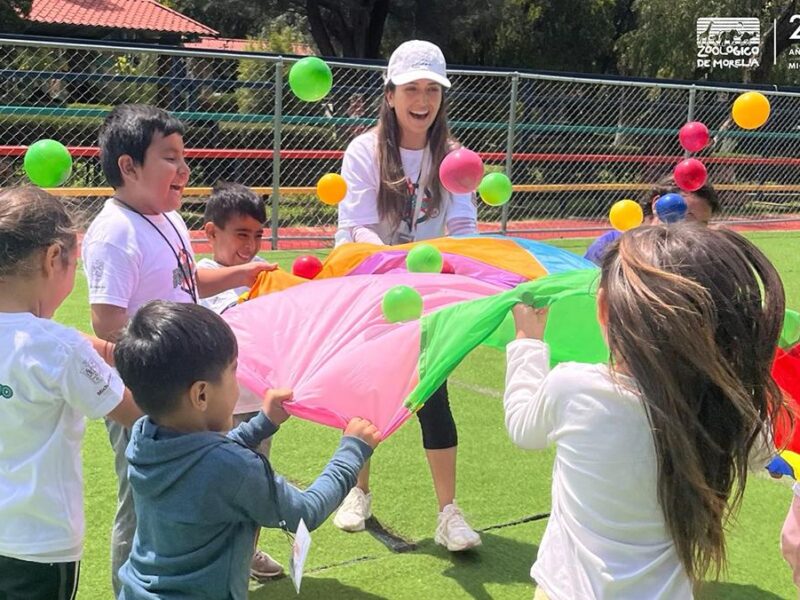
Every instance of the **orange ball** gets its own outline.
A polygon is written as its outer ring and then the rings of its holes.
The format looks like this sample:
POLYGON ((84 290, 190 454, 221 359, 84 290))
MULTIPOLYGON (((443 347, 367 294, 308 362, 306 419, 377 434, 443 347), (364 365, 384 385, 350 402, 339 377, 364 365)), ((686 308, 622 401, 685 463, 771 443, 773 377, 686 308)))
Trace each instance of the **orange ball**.
POLYGON ((758 92, 751 91, 741 94, 735 101, 732 108, 732 115, 733 119, 739 127, 749 130, 758 128, 765 124, 769 117, 770 113, 770 103, 766 96, 758 92))
POLYGON ((336 173, 329 173, 320 178, 317 184, 317 195, 322 202, 328 205, 336 205, 345 198, 347 191, 347 185, 343 177, 336 173))

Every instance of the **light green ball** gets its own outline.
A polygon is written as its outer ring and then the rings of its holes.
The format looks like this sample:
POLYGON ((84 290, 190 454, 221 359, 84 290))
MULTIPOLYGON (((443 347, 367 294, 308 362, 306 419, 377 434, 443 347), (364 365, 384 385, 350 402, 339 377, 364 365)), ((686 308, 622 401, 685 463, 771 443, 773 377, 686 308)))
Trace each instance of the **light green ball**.
POLYGON ((421 244, 416 246, 408 252, 406 259, 406 267, 409 272, 420 273, 442 273, 443 258, 440 251, 435 247, 429 244, 421 244))
POLYGON ((28 177, 33 184, 40 187, 56 187, 61 185, 69 178, 72 168, 72 158, 64 145, 54 139, 44 139, 36 142, 29 147, 24 156, 23 167, 28 177))
POLYGON ((408 286, 402 285, 398 285, 387 291, 382 300, 382 311, 385 318, 389 323, 394 323, 419 319, 422 314, 423 302, 421 295, 414 289, 408 286))
POLYGON ((289 73, 289 86, 293 93, 300 99, 306 102, 315 102, 321 100, 330 92, 332 85, 332 72, 328 65, 318 57, 306 57, 294 64, 289 73))
POLYGON ((487 205, 494 206, 499 206, 505 204, 511 197, 513 191, 510 179, 505 174, 498 172, 485 175, 478 188, 478 192, 481 198, 487 205))

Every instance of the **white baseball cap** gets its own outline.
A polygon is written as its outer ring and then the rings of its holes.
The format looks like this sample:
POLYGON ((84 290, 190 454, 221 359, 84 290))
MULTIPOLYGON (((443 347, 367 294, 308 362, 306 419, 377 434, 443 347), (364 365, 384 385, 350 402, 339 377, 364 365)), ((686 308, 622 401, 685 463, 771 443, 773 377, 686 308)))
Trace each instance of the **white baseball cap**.
POLYGON ((446 75, 446 62, 443 54, 439 47, 430 42, 418 40, 410 40, 397 47, 390 57, 385 81, 398 85, 403 85, 421 79, 429 79, 447 88, 452 86, 446 75))

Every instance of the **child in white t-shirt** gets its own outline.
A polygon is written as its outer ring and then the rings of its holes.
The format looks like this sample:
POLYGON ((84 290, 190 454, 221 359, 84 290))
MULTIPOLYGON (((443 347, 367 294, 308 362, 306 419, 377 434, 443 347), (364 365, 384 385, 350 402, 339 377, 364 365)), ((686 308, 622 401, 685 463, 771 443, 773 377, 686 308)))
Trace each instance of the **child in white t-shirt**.
MULTIPOLYGON (((198 269, 216 269, 254 262, 266 263, 257 254, 261 247, 264 223, 267 219, 265 200, 243 185, 231 183, 219 183, 214 188, 206 206, 204 217, 204 230, 212 249, 212 258, 204 258, 198 261, 198 269)), ((228 308, 238 303, 239 297, 251 288, 248 286, 240 286, 200 300, 200 304, 220 314, 228 308)))
MULTIPOLYGON (((112 342, 141 305, 156 299, 195 303, 200 299, 240 285, 252 285, 259 272, 273 267, 269 265, 251 264, 216 270, 196 270, 192 248, 186 226, 178 211, 191 172, 185 161, 182 123, 165 111, 149 105, 121 105, 114 108, 106 118, 99 135, 100 157, 104 174, 115 192, 91 224, 84 238, 82 250, 83 266, 87 277, 93 330, 101 338, 112 342)), ((120 588, 117 571, 127 558, 135 530, 136 521, 132 497, 127 481, 127 465, 125 450, 131 433, 112 422, 107 422, 110 440, 115 453, 115 466, 119 482, 118 505, 112 536, 112 585, 118 597, 120 588)))
POLYGON ((73 289, 77 258, 77 238, 68 214, 58 199, 35 187, 8 189, 0 193, 0 348, 0 481, 0 598, 23 598, 33 600, 71 599, 75 597, 84 535, 83 489, 80 450, 86 419, 107 416, 129 427, 140 414, 116 373, 104 361, 95 349, 102 351, 107 361, 113 361, 112 344, 88 338, 51 320, 54 312, 73 289))
MULTIPOLYGON (((204 217, 204 230, 212 248, 212 258, 204 258, 197 262, 200 269, 217 269, 255 262, 267 263, 257 255, 263 236, 263 225, 267 218, 264 199, 243 185, 231 183, 219 183, 214 188, 206 206, 204 217)), ((260 532, 258 528, 255 541, 256 548, 250 566, 250 576, 258 582, 283 575, 283 566, 266 553, 257 548, 260 532)), ((219 314, 238 303, 240 295, 250 290, 248 285, 221 292, 214 296, 202 299, 199 303, 219 314)), ((257 412, 233 414, 234 427, 255 417, 257 412)), ((256 450, 265 457, 269 457, 271 438, 266 438, 259 443, 256 450)), ((240 393, 248 393, 243 388, 240 393)))
MULTIPOLYGON (((450 87, 444 56, 438 47, 428 42, 413 40, 399 45, 390 58, 377 127, 353 140, 345 151, 341 173, 347 184, 347 195, 339 205, 336 244, 355 242, 392 245, 450 235, 477 235, 477 211, 474 194, 451 194, 439 181, 438 173, 443 157, 456 145, 449 132, 445 91, 450 87)), ((458 437, 445 382, 428 400, 418 413, 423 443, 431 472, 439 508, 434 541, 452 551, 465 551, 481 544, 480 536, 468 523, 456 502, 456 464, 458 437)), ((361 531, 372 512, 372 498, 369 487, 369 469, 368 465, 360 474, 357 485, 348 496, 334 519, 335 526, 347 531, 361 531)))
POLYGON ((505 405, 507 430, 516 444, 529 450, 555 445, 551 515, 530 574, 538 583, 537 598, 564 600, 583 598, 624 600, 693 598, 694 585, 708 575, 717 576, 725 565, 725 527, 742 497, 750 464, 767 465, 771 434, 767 424, 782 396, 769 372, 784 313, 784 293, 778 272, 755 246, 737 233, 690 224, 638 228, 623 234, 604 254, 597 302, 598 318, 612 352, 610 365, 566 363, 549 370, 549 348, 542 340, 547 311, 519 305, 513 309, 518 339, 508 345, 505 405))

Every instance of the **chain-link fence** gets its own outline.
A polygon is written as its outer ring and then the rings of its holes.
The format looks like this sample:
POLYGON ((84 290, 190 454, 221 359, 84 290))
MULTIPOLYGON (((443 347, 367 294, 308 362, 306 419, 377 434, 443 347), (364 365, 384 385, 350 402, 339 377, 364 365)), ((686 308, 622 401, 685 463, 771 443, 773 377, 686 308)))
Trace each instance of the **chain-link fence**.
MULTIPOLYGON (((187 124, 186 146, 192 175, 183 210, 190 228, 198 228, 208 190, 218 180, 241 182, 269 197, 272 248, 301 240, 329 245, 336 226, 336 209, 320 203, 313 193, 317 181, 324 173, 339 171, 343 151, 351 139, 374 124, 382 93, 382 66, 330 62, 335 84, 329 96, 317 103, 302 102, 289 91, 287 73, 295 60, 271 55, 0 39, 0 187, 25 182, 21 161, 27 146, 42 138, 55 138, 69 147, 76 161, 68 186, 60 189, 86 221, 96 214, 109 191, 99 166, 96 144, 98 128, 112 105, 144 101, 171 110, 187 124)), ((768 124, 756 131, 742 131, 730 121, 730 108, 738 89, 454 69, 448 98, 451 129, 462 144, 482 154, 488 170, 504 170, 516 185, 512 200, 503 208, 478 205, 482 231, 591 233, 605 226, 608 209, 614 201, 642 194, 683 157, 676 132, 687 119, 702 120, 712 131, 713 143, 700 154, 722 199, 722 220, 760 222, 800 220, 800 158, 798 154, 800 94, 767 91, 773 110, 768 124)))

